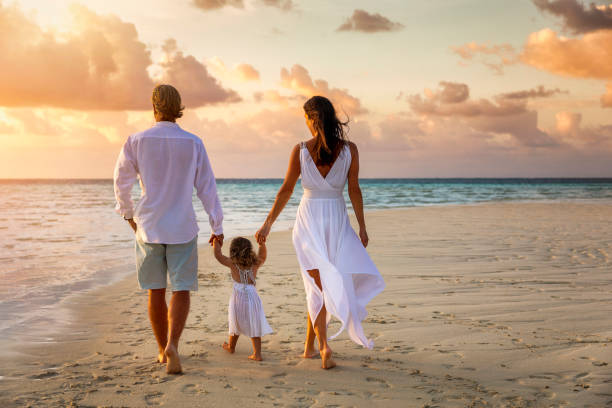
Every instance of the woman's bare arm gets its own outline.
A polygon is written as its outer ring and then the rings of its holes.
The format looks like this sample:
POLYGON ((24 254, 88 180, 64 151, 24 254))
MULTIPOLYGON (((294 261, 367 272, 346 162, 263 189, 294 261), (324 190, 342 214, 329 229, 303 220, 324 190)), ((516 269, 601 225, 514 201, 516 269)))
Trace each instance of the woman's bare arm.
POLYGON ((274 204, 263 225, 257 232, 255 235, 258 243, 266 242, 265 240, 270 231, 272 225, 280 214, 291 197, 295 186, 300 175, 300 160, 299 156, 300 152, 300 145, 298 144, 293 149, 291 153, 287 172, 284 181, 277 194, 274 204))
POLYGON ((359 227, 359 236, 365 248, 368 244, 369 240, 366 229, 365 220, 363 209, 363 199, 361 190, 359 184, 359 158, 357 146, 353 143, 349 142, 352 160, 348 173, 348 192, 359 227))

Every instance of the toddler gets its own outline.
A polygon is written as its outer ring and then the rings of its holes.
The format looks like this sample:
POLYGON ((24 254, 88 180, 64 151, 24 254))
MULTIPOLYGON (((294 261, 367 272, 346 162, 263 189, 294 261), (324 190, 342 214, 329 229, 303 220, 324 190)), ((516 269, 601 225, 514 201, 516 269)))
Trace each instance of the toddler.
POLYGON ((241 334, 250 337, 253 345, 253 354, 247 357, 252 360, 261 361, 261 337, 273 332, 265 317, 262 303, 255 287, 255 282, 258 270, 265 261, 267 254, 265 243, 259 245, 258 255, 254 253, 250 239, 239 237, 231 240, 229 257, 223 256, 220 243, 215 239, 213 243, 215 258, 222 264, 230 268, 233 281, 233 289, 229 302, 228 314, 229 326, 229 341, 224 343, 222 347, 230 353, 234 353, 237 340, 241 334))

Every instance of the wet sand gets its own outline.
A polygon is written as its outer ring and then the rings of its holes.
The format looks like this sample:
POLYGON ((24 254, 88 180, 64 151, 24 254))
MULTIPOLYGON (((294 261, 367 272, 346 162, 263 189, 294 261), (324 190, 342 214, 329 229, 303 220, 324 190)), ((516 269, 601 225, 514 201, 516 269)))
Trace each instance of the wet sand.
POLYGON ((376 343, 373 352, 355 345, 344 334, 331 343, 339 366, 327 372, 319 368, 320 360, 301 359, 306 318, 303 286, 288 232, 273 233, 270 238, 268 263, 260 271, 258 286, 269 321, 276 333, 263 339, 263 363, 249 361, 250 340, 241 338, 233 356, 220 348, 227 334, 227 304, 232 285, 228 271, 214 260, 210 247, 200 247, 199 291, 192 298, 192 307, 180 348, 185 374, 177 376, 166 375, 163 366, 154 362, 157 349, 146 314, 146 294, 137 289, 135 277, 73 298, 66 306, 75 317, 58 342, 21 348, 21 354, 4 356, 0 369, 0 406, 228 406, 245 403, 252 406, 517 407, 612 407, 612 203, 506 203, 441 207, 425 207, 368 213, 366 217, 371 241, 368 249, 384 277, 388 288, 371 302, 364 328, 376 343))

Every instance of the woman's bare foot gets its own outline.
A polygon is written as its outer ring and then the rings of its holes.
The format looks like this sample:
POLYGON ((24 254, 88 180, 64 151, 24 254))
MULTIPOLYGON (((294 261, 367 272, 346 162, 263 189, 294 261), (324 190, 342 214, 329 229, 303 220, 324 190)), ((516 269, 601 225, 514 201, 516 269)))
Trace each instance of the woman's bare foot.
POLYGON ((166 348, 164 353, 167 359, 167 365, 166 372, 169 374, 178 374, 182 373, 182 369, 178 352, 175 346, 169 343, 166 348))
POLYGON ((231 345, 226 342, 224 342, 222 346, 222 348, 230 353, 234 353, 235 349, 230 346, 231 345))
POLYGON ((325 349, 324 349, 320 351, 322 362, 322 368, 325 369, 330 369, 336 366, 335 362, 332 358, 332 350, 329 348, 325 349))
POLYGON ((255 354, 255 353, 251 355, 248 358, 255 361, 261 361, 263 360, 261 356, 262 355, 255 354))

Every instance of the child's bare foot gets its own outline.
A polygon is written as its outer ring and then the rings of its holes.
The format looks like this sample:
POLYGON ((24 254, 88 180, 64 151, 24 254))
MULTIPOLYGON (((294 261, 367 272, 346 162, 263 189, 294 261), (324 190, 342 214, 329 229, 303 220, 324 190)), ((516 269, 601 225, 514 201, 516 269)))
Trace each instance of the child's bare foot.
POLYGON ((332 351, 329 347, 325 349, 321 350, 322 366, 323 369, 330 369, 336 366, 335 362, 332 358, 332 351))
POLYGON ((313 349, 309 349, 307 348, 302 355, 303 358, 309 358, 307 359, 313 358, 319 356, 320 353, 317 350, 313 349))
POLYGON ((165 355, 165 353, 162 349, 159 354, 157 360, 158 363, 166 363, 167 361, 167 359, 165 355))
POLYGON ((255 354, 250 355, 248 358, 255 361, 261 361, 263 360, 261 356, 262 355, 257 354, 253 353, 255 354))
POLYGON ((167 365, 166 372, 169 374, 178 374, 182 373, 182 369, 178 352, 175 346, 169 343, 166 348, 164 353, 167 360, 167 365))
POLYGON ((231 345, 226 342, 225 341, 221 347, 230 353, 234 353, 235 349, 230 346, 231 345))

